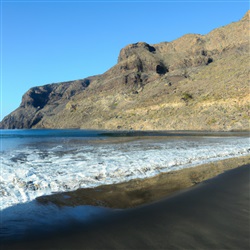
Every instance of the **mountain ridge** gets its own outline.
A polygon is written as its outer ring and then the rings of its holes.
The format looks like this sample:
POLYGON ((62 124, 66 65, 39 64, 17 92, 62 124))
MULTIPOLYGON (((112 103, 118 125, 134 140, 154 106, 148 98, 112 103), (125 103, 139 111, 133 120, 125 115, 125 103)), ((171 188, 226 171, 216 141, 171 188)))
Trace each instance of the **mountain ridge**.
POLYGON ((50 84, 32 88, 23 95, 20 107, 4 118, 0 124, 0 128, 10 129, 19 128, 73 128, 96 129, 175 130, 249 130, 249 11, 241 20, 213 30, 206 35, 192 34, 187 34, 171 42, 164 42, 150 45, 144 42, 130 44, 121 49, 117 63, 103 74, 72 81, 55 84, 50 84))

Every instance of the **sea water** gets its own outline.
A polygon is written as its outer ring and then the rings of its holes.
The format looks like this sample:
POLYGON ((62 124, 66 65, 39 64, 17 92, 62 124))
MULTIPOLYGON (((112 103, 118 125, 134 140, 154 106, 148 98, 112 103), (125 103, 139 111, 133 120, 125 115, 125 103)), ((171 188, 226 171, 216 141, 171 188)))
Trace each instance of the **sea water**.
MULTIPOLYGON (((122 182, 137 178, 146 178, 161 173, 185 168, 222 159, 241 156, 249 154, 249 133, 212 133, 190 132, 121 132, 78 130, 1 130, 0 153, 0 207, 1 215, 0 238, 23 230, 24 224, 20 223, 20 217, 25 223, 25 231, 30 224, 26 222, 32 219, 32 224, 41 222, 43 218, 53 217, 53 221, 57 218, 75 216, 79 213, 71 212, 79 210, 64 210, 58 213, 58 208, 52 205, 45 207, 36 205, 35 198, 39 196, 101 185, 122 182), (33 220, 39 216, 40 220, 33 220), (22 230, 18 229, 21 224, 22 230)), ((97 211, 84 206, 80 218, 86 218, 97 211)), ((43 223, 51 221, 46 218, 43 223)))

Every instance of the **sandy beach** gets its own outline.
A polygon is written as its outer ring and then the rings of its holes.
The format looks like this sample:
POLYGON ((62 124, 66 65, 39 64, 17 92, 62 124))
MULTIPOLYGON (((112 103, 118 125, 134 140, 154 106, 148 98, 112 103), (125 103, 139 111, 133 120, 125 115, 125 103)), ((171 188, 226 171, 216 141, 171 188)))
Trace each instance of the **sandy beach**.
POLYGON ((250 170, 249 157, 241 157, 174 172, 166 173, 147 180, 137 180, 117 185, 103 186, 96 190, 82 190, 66 193, 71 196, 71 204, 65 201, 60 194, 37 199, 44 203, 51 201, 61 206, 70 205, 76 206, 85 204, 94 205, 101 205, 116 208, 128 208, 126 209, 115 209, 107 216, 94 220, 90 223, 75 226, 74 224, 62 232, 48 235, 39 235, 21 240, 2 243, 1 249, 113 249, 236 249, 250 249, 250 170), (96 192, 99 195, 93 196, 96 192))
POLYGON ((79 189, 75 191, 65 192, 37 198, 38 201, 44 204, 51 202, 59 206, 69 206, 90 205, 122 209, 131 208, 150 203, 164 198, 177 192, 191 187, 231 169, 250 163, 250 156, 243 156, 243 157, 227 159, 211 163, 209 163, 176 171, 162 173, 150 178, 129 180, 129 182, 120 183, 111 185, 104 185, 93 188, 87 188, 79 189))

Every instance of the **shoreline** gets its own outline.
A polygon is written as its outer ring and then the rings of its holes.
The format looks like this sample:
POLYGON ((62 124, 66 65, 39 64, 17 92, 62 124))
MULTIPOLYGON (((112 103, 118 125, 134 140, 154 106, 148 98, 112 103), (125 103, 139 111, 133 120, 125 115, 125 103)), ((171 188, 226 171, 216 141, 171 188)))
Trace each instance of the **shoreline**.
POLYGON ((58 193, 46 196, 37 197, 36 199, 38 202, 43 204, 52 203, 59 206, 73 206, 88 205, 119 209, 125 209, 145 205, 162 199, 198 184, 221 174, 228 170, 244 165, 250 164, 250 155, 226 159, 178 170, 159 174, 155 176, 143 179, 134 179, 127 182, 99 186, 92 188, 84 188, 73 191, 58 193))
MULTIPOLYGON (((112 209, 110 214, 101 218, 95 219, 90 223, 86 223, 81 226, 72 223, 72 226, 60 232, 56 232, 36 237, 26 237, 26 239, 4 243, 0 244, 0 249, 22 250, 36 249, 42 250, 91 249, 95 250, 104 249, 194 249, 214 249, 218 250, 225 249, 248 249, 250 245, 250 197, 249 193, 250 187, 250 164, 244 164, 217 176, 192 187, 181 191, 157 201, 134 208, 126 209, 112 209)), ((59 229, 62 229, 62 224, 59 229)))

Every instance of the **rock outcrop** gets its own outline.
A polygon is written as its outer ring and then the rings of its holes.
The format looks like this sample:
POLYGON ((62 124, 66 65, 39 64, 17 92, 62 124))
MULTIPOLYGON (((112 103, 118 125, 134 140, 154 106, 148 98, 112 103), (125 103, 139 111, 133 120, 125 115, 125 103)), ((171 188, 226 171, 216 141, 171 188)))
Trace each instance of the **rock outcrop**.
POLYGON ((241 20, 211 31, 208 35, 188 34, 174 41, 150 45, 144 42, 140 42, 128 45, 120 51, 117 64, 102 75, 94 76, 84 79, 32 88, 24 94, 20 107, 4 118, 0 124, 1 128, 64 128, 109 129, 165 130, 249 130, 249 41, 249 11, 241 20))

